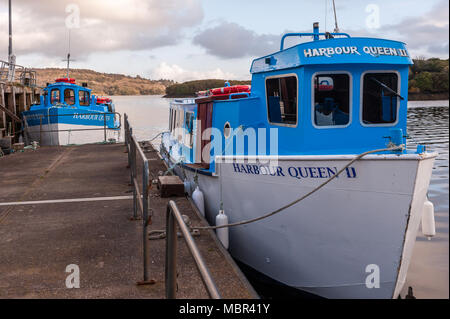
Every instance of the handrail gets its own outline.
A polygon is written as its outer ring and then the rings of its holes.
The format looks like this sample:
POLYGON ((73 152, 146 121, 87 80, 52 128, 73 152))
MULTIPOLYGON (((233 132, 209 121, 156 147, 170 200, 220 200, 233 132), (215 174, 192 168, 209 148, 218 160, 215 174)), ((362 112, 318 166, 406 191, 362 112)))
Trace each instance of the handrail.
POLYGON ((214 299, 222 299, 216 285, 205 263, 193 238, 181 215, 175 202, 171 200, 167 205, 166 224, 166 255, 165 270, 166 292, 166 298, 175 300, 177 287, 176 281, 177 273, 177 237, 176 224, 178 224, 190 252, 200 273, 203 282, 210 297, 214 299))
MULTIPOLYGON (((144 281, 137 284, 155 284, 154 280, 149 279, 148 227, 151 223, 151 216, 148 214, 149 210, 149 167, 148 160, 138 142, 134 136, 127 114, 124 114, 125 142, 128 153, 128 166, 130 169, 130 185, 133 186, 133 215, 132 220, 139 219, 137 214, 138 206, 142 214, 143 224, 143 237, 144 281), (137 176, 136 153, 142 158, 143 168, 142 195, 140 192, 137 176)), ((200 253, 198 248, 189 231, 174 201, 169 201, 167 208, 166 223, 166 241, 165 272, 166 298, 176 298, 176 288, 177 268, 176 255, 177 239, 176 224, 178 224, 187 244, 189 250, 192 255, 208 293, 211 298, 217 299, 221 298, 213 279, 200 253)))
POLYGON ((130 184, 133 188, 133 217, 129 218, 132 220, 136 220, 140 219, 138 216, 138 207, 141 214, 143 222, 143 281, 137 283, 141 285, 146 284, 155 284, 154 280, 150 279, 149 272, 149 266, 150 262, 149 257, 148 236, 147 238, 148 231, 148 227, 151 223, 151 215, 149 215, 149 167, 148 160, 145 155, 138 142, 132 133, 132 129, 129 123, 127 114, 124 115, 125 139, 125 144, 127 148, 128 156, 128 166, 130 169, 130 184), (142 195, 141 193, 137 176, 137 153, 140 157, 142 162, 142 195))
POLYGON ((231 100, 233 96, 244 95, 246 95, 246 97, 250 97, 250 93, 246 92, 236 92, 238 93, 233 93, 229 94, 229 100, 231 100))
POLYGON ((296 36, 300 37, 307 36, 312 36, 316 37, 321 36, 330 36, 328 35, 337 36, 344 36, 349 38, 351 37, 349 34, 345 33, 287 33, 283 35, 281 39, 280 50, 281 52, 284 48, 284 42, 287 37, 291 37, 296 36))

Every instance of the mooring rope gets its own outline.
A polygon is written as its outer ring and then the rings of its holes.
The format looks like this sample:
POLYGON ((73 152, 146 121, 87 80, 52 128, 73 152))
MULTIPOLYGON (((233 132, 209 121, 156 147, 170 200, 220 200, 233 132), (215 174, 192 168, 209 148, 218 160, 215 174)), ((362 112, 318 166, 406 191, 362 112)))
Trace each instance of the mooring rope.
POLYGON ((281 212, 305 199, 319 190, 336 178, 347 168, 355 162, 359 160, 366 155, 375 153, 391 151, 400 151, 405 149, 404 144, 399 146, 389 147, 389 148, 373 150, 362 153, 358 155, 347 164, 334 175, 318 186, 306 194, 299 198, 280 208, 276 210, 256 218, 228 224, 219 226, 192 226, 191 229, 195 230, 206 229, 216 229, 228 227, 231 227, 248 224, 254 222, 267 218, 281 212))

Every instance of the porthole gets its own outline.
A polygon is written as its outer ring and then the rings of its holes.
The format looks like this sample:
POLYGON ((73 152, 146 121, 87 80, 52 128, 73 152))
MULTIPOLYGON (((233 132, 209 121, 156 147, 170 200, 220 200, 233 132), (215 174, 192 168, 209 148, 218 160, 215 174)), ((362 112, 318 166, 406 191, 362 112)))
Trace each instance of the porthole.
POLYGON ((231 133, 231 126, 229 122, 226 122, 224 126, 224 127, 223 131, 224 135, 225 138, 229 138, 231 133))

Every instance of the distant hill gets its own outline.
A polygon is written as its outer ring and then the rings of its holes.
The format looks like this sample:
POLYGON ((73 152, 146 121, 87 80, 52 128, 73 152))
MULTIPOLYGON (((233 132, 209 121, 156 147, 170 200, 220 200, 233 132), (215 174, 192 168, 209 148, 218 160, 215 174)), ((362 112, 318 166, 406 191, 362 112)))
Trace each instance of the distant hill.
MULTIPOLYGON (((214 88, 223 87, 226 80, 218 79, 208 79, 204 80, 188 81, 188 82, 172 84, 166 88, 166 93, 165 97, 194 97, 196 92, 214 88)), ((250 85, 252 81, 238 81, 230 80, 230 85, 250 85)))
MULTIPOLYGON (((139 76, 133 77, 120 74, 116 74, 102 73, 85 69, 70 69, 70 77, 75 78, 77 82, 80 86, 82 82, 87 82, 89 88, 92 89, 94 94, 101 95, 163 95, 167 86, 172 85, 174 82, 170 80, 151 80, 143 78, 139 76)), ((37 73, 38 86, 46 86, 46 83, 53 83, 56 78, 62 77, 66 77, 66 70, 57 68, 46 68, 42 69, 34 69, 37 73)))

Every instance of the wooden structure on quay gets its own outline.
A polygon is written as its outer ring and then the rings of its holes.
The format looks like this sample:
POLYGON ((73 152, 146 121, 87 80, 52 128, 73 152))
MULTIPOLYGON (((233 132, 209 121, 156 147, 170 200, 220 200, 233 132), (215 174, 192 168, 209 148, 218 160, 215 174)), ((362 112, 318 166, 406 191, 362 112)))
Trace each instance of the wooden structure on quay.
POLYGON ((36 74, 33 70, 17 65, 11 65, 10 63, 0 60, 0 150, 7 154, 12 147, 14 143, 18 142, 22 131, 22 127, 21 112, 28 110, 33 103, 38 103, 40 99, 41 88, 36 86, 36 74))

